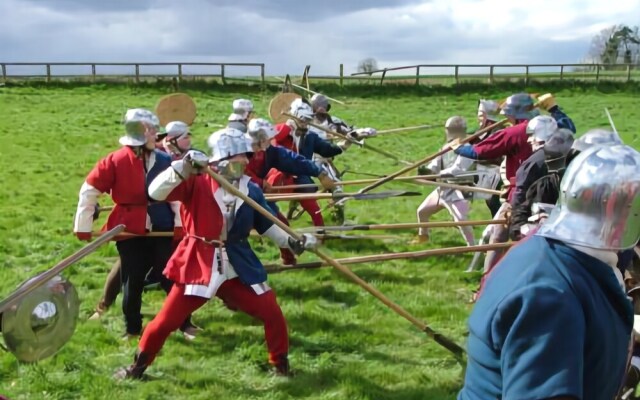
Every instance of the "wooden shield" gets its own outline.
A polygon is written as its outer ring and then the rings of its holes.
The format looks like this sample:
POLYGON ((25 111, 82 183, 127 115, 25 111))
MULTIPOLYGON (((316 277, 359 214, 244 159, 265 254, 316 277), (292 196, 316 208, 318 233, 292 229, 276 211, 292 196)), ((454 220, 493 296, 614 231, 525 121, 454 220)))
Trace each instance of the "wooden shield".
POLYGON ((162 97, 158 102, 155 109, 156 114, 158 117, 162 126, 164 126, 170 122, 175 121, 181 121, 191 126, 196 117, 196 105, 191 97, 183 93, 176 93, 162 97))
POLYGON ((289 112, 291 107, 291 103, 296 99, 302 98, 301 96, 295 93, 289 93, 281 93, 275 96, 271 101, 269 107, 269 114, 274 124, 285 122, 289 118, 281 114, 284 112, 289 112))

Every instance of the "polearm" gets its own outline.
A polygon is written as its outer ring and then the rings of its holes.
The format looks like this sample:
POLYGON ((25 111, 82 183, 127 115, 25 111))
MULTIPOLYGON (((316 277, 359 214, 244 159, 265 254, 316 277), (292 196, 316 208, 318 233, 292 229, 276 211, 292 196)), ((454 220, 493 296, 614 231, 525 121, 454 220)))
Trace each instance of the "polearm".
MULTIPOLYGON (((399 176, 393 179, 396 181, 410 181, 418 179, 449 179, 450 177, 444 178, 437 174, 432 175, 425 175, 403 176, 399 176)), ((276 191, 283 190, 290 190, 312 188, 319 188, 319 184, 312 183, 310 184, 289 185, 277 186, 273 186, 272 190, 276 191)), ((339 181, 335 182, 337 186, 354 185, 372 183, 378 181, 380 178, 372 178, 368 179, 361 179, 346 181, 339 181)), ((466 173, 455 175, 454 178, 458 178, 478 176, 485 173, 481 171, 476 172, 466 173)))
MULTIPOLYGON (((452 150, 451 146, 448 143, 443 149, 414 163, 403 168, 383 178, 382 178, 360 190, 359 193, 365 193, 383 184, 420 166, 425 164, 442 155, 452 150)), ((506 119, 497 122, 477 131, 477 132, 459 141, 461 145, 472 141, 478 138, 494 129, 502 126, 509 121, 506 119)))
MULTIPOLYGON (((426 324, 415 317, 385 296, 384 294, 369 284, 346 267, 327 255, 319 249, 313 249, 312 251, 321 259, 335 268, 355 283, 371 294, 392 310, 409 321, 439 344, 451 352, 458 361, 462 364, 462 357, 465 352, 465 350, 452 340, 437 332, 426 324)), ((292 237, 297 240, 302 240, 303 236, 295 231, 285 224, 260 205, 237 189, 223 177, 213 171, 208 166, 202 170, 215 180, 228 192, 241 199, 259 213, 282 229, 292 237)))
POLYGON ((85 257, 93 252, 98 248, 125 230, 125 225, 119 225, 101 235, 97 239, 83 247, 51 268, 37 275, 22 285, 15 291, 0 303, 0 314, 7 309, 21 300, 26 296, 45 284, 69 266, 85 257))
POLYGON ((490 220, 464 221, 449 221, 435 222, 413 223, 378 224, 369 224, 333 226, 311 227, 298 229, 299 232, 308 233, 321 233, 335 231, 349 231, 362 230, 366 231, 377 230, 396 230, 422 228, 441 228, 467 226, 480 226, 496 224, 506 224, 508 220, 504 219, 490 220))
MULTIPOLYGON (((315 233, 311 232, 311 234, 319 239, 326 240, 336 239, 355 240, 383 240, 398 239, 398 236, 384 235, 346 235, 322 233, 315 233)), ((175 236, 173 232, 151 232, 144 234, 136 234, 127 232, 123 232, 112 238, 116 239, 125 239, 137 237, 173 237, 175 236)), ((257 231, 252 230, 249 236, 256 237, 261 236, 257 231)), ((90 232, 93 237, 98 237, 102 235, 102 232, 94 232, 90 232)))
POLYGON ((436 128, 439 126, 435 125, 417 125, 419 126, 404 127, 389 129, 381 130, 377 130, 377 134, 376 136, 372 136, 372 138, 374 138, 378 135, 382 135, 392 133, 396 133, 415 130, 424 130, 436 128))
POLYGON ((281 113, 284 115, 295 120, 316 128, 321 130, 329 134, 343 139, 364 149, 368 149, 369 150, 385 156, 394 160, 405 164, 409 164, 409 161, 402 160, 398 157, 392 154, 380 149, 365 144, 364 141, 361 142, 349 136, 336 131, 334 131, 328 128, 310 121, 305 120, 288 113, 281 113))
MULTIPOLYGON (((360 256, 334 260, 342 265, 403 259, 417 259, 443 255, 459 254, 471 252, 483 252, 507 248, 512 246, 518 242, 510 242, 506 243, 499 243, 482 245, 434 249, 418 251, 360 256)), ((268 273, 276 273, 290 270, 309 269, 321 268, 330 265, 324 261, 315 261, 313 262, 303 263, 290 266, 286 266, 277 264, 268 264, 264 266, 268 273)))
MULTIPOLYGON (((288 82, 292 86, 313 94, 320 94, 305 87, 288 82)), ((326 95, 323 96, 327 98, 342 105, 345 105, 345 103, 336 99, 330 97, 326 95)), ((286 82, 286 79, 281 78, 276 76, 276 78, 282 80, 280 81, 286 82)))

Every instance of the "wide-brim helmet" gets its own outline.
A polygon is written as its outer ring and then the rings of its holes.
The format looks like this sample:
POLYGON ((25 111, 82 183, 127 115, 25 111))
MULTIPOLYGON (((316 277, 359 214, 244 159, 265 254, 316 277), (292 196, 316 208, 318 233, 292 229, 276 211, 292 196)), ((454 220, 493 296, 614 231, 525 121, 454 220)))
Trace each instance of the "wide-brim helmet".
POLYGON ((210 162, 222 161, 240 154, 245 154, 250 157, 253 153, 251 145, 251 140, 241 131, 231 128, 225 128, 211 134, 207 141, 208 146, 211 150, 211 154, 210 162))
POLYGON ((124 146, 143 146, 147 141, 144 133, 150 128, 157 130, 155 131, 160 131, 160 123, 158 117, 152 112, 148 110, 140 108, 128 109, 123 119, 123 124, 125 128, 125 135, 119 138, 119 143, 124 146))

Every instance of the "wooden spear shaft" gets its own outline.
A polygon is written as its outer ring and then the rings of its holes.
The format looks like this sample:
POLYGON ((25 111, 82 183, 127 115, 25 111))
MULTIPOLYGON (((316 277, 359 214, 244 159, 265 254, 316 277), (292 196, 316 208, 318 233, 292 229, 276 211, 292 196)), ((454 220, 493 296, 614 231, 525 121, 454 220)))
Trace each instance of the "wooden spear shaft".
MULTIPOLYGON (((395 133, 414 130, 428 129, 432 129, 437 127, 439 126, 433 125, 420 125, 418 126, 404 127, 389 129, 381 130, 377 130, 378 135, 382 134, 395 133)), ((372 136, 375 137, 377 136, 372 136)))
MULTIPOLYGON (((346 267, 339 263, 319 249, 312 250, 318 257, 338 270, 355 283, 371 294, 392 310, 406 319, 425 333, 439 344, 451 352, 460 363, 465 350, 452 340, 434 330, 425 323, 418 319, 388 298, 381 292, 369 284, 346 267)), ((274 216, 260 205, 237 189, 223 177, 206 167, 203 170, 223 187, 228 192, 240 198, 247 204, 259 213, 282 229, 297 240, 302 240, 303 236, 292 229, 274 216)))
MULTIPOLYGON (((435 256, 458 254, 473 252, 483 252, 507 248, 512 246, 518 242, 509 242, 507 243, 499 243, 483 245, 446 248, 417 251, 361 256, 340 259, 334 260, 343 265, 383 261, 403 259, 417 259, 435 256)), ((326 261, 315 261, 313 262, 303 263, 290 266, 285 266, 277 264, 270 264, 264 266, 269 273, 276 273, 290 270, 307 269, 312 269, 330 266, 326 261)))
MULTIPOLYGON (((307 188, 316 188, 320 186, 317 184, 314 183, 310 184, 289 185, 277 186, 273 186, 273 190, 291 190, 307 188)), ((379 180, 379 178, 371 178, 367 179, 359 179, 355 180, 335 182, 339 186, 349 185, 366 184, 375 182, 379 180)), ((436 179, 441 177, 438 175, 418 175, 414 176, 400 176, 393 179, 399 181, 404 181, 418 179, 436 179)))
POLYGON ((497 220, 458 221, 427 222, 423 223, 406 223, 384 224, 354 225, 328 226, 304 228, 298 231, 305 232, 345 231, 360 230, 387 230, 404 229, 427 228, 440 228, 466 226, 480 226, 496 224, 507 224, 507 219, 499 219, 497 220))
MULTIPOLYGON (((452 150, 452 148, 448 145, 441 150, 399 170, 385 177, 380 179, 368 186, 360 190, 359 193, 365 193, 383 184, 420 166, 425 164, 438 157, 452 150)), ((509 120, 504 119, 477 131, 476 133, 461 140, 460 145, 464 144, 474 140, 486 133, 505 124, 509 120)))

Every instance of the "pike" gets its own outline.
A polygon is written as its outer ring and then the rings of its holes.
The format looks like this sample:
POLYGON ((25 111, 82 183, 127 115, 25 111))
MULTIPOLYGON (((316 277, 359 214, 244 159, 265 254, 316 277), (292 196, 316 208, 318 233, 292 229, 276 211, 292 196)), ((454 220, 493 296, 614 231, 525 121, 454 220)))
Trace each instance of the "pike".
POLYGON ((265 198, 268 201, 286 201, 297 200, 320 199, 326 199, 335 200, 349 198, 356 200, 369 200, 384 199, 392 197, 417 196, 422 194, 420 192, 416 192, 399 190, 387 191, 362 194, 356 193, 343 193, 339 192, 329 193, 298 193, 290 194, 286 193, 280 194, 274 194, 266 195, 265 198))
MULTIPOLYGON (((280 186, 275 186, 271 188, 276 191, 283 190, 290 190, 312 188, 319 188, 319 185, 313 183, 311 184, 288 185, 280 186)), ((412 181, 418 179, 445 179, 436 174, 437 175, 426 175, 404 176, 400 176, 393 179, 396 181, 412 181)), ((357 179, 359 180, 343 181, 337 181, 336 186, 354 185, 372 183, 380 179, 357 179)), ((479 171, 477 172, 473 172, 458 174, 454 176, 455 178, 472 177, 481 175, 487 173, 483 171, 479 171)), ((451 179, 448 176, 446 179, 451 179)))
MULTIPOLYGON (((319 249, 312 249, 311 251, 324 261, 332 266, 352 281, 364 289, 398 314, 409 321, 415 326, 425 333, 437 343, 451 352, 459 363, 463 364, 463 357, 465 350, 451 339, 436 331, 424 322, 421 321, 385 296, 382 292, 372 286, 343 265, 339 263, 319 249)), ((283 230, 296 240, 303 240, 303 236, 295 231, 278 219, 270 212, 265 209, 259 204, 241 192, 225 179, 225 178, 211 170, 208 166, 202 170, 216 181, 228 192, 241 199, 252 208, 283 230)))
MULTIPOLYGON (((397 239, 397 236, 385 235, 343 235, 339 234, 317 233, 310 232, 311 235, 323 240, 337 239, 356 240, 378 240, 397 239)), ((136 234, 127 232, 123 232, 112 237, 115 239, 124 239, 136 237, 174 237, 174 232, 151 232, 144 234, 136 234)), ((97 232, 95 231, 90 233, 94 237, 98 237, 102 235, 102 232, 97 232)), ((252 230, 249 235, 253 237, 260 236, 257 232, 252 230)))
MULTIPOLYGON (((511 247, 518 242, 511 242, 507 243, 499 243, 483 245, 457 247, 434 249, 410 252, 405 252, 360 256, 334 260, 337 262, 344 265, 403 259, 419 259, 434 256, 457 254, 472 252, 483 252, 511 247)), ((324 267, 330 265, 325 261, 315 261, 313 262, 303 263, 290 266, 286 266, 275 264, 264 265, 268 273, 276 273, 290 270, 309 269, 314 269, 324 267)))
MULTIPOLYGON (((313 94, 320 94, 305 87, 298 85, 289 82, 289 85, 300 89, 313 94)), ((345 105, 345 103, 336 99, 332 98, 328 96, 324 95, 326 98, 338 103, 342 105, 345 105)), ((279 77, 275 77, 278 79, 286 83, 286 79, 279 77)))
POLYGON ((380 149, 365 144, 364 140, 359 141, 347 135, 332 130, 328 128, 310 121, 303 120, 291 114, 285 112, 283 115, 311 126, 321 130, 329 134, 340 138, 357 145, 362 148, 372 151, 385 156, 397 162, 405 164, 410 164, 408 161, 402 160, 396 156, 390 153, 380 149))
POLYGON ((94 241, 86 245, 51 268, 37 275, 18 288, 0 303, 0 314, 52 279, 65 269, 93 252, 98 248, 112 239, 125 230, 125 225, 117 225, 117 226, 101 235, 94 241))
MULTIPOLYGON (((419 125, 417 126, 403 127, 390 129, 380 130, 376 131, 378 135, 385 134, 394 133, 398 133, 407 131, 418 130, 424 130, 436 128, 439 126, 435 125, 419 125)), ((372 136, 375 137, 377 136, 372 136)))
POLYGON ((507 224, 507 219, 499 219, 495 220, 462 221, 448 221, 436 222, 414 223, 375 224, 370 224, 333 226, 313 227, 303 228, 298 230, 299 232, 310 233, 321 233, 333 231, 346 231, 363 230, 367 231, 374 230, 396 230, 422 228, 440 228, 466 226, 481 226, 495 224, 507 224))

